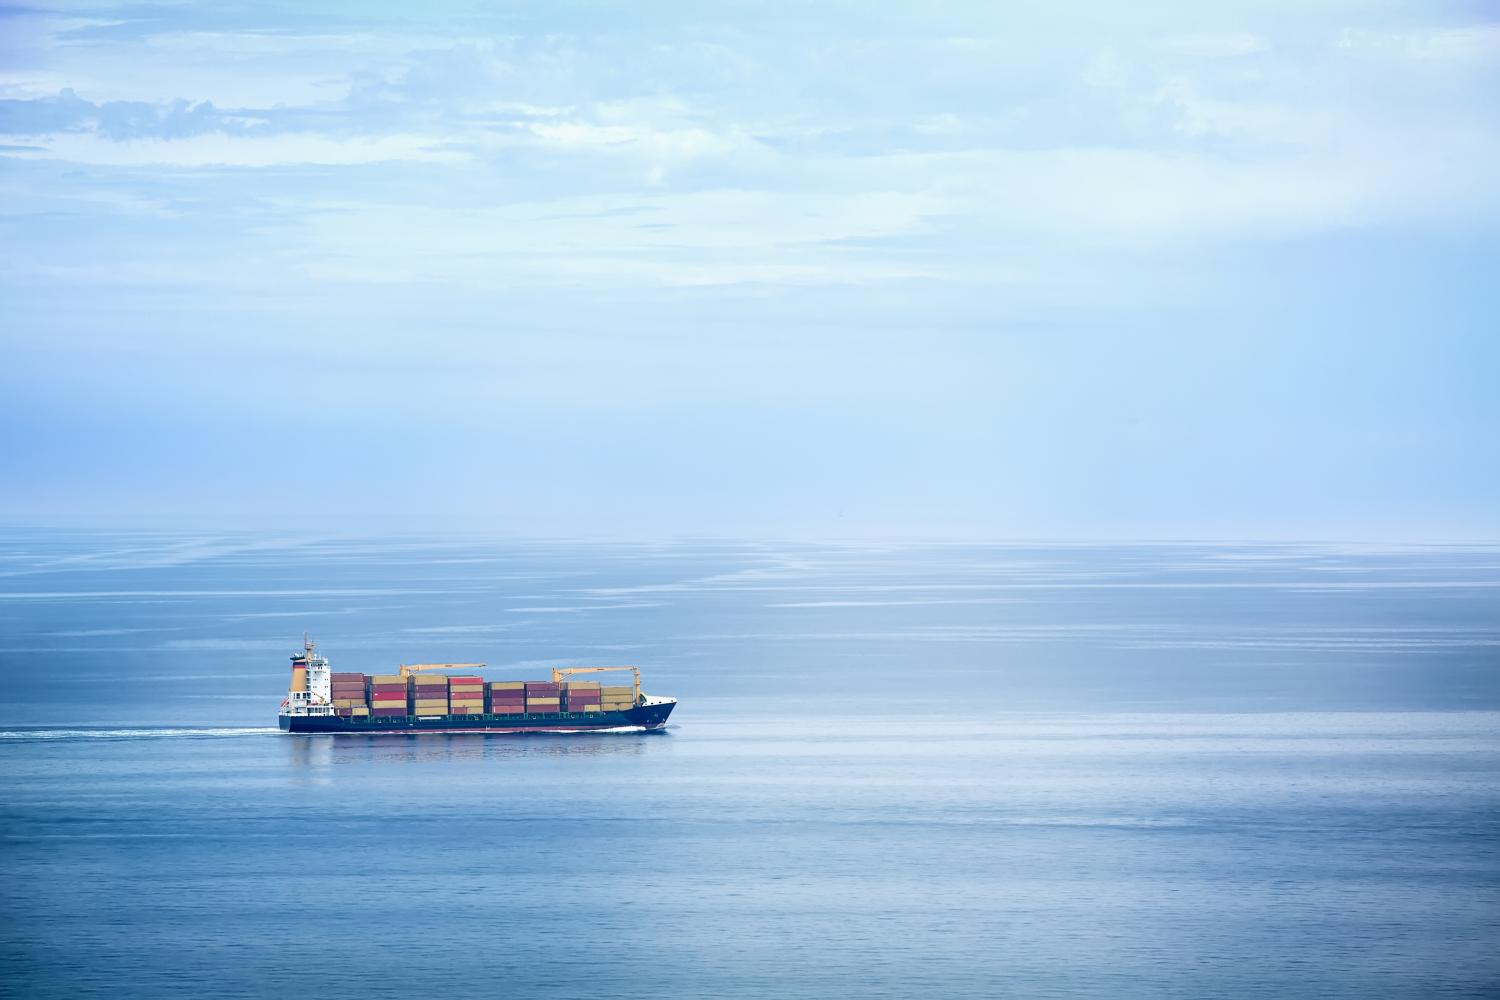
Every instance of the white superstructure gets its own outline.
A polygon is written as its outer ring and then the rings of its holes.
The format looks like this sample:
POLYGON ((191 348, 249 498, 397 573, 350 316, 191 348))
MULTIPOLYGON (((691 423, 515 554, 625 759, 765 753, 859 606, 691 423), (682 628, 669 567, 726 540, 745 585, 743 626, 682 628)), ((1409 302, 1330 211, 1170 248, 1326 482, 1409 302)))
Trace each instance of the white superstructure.
POLYGON ((282 704, 281 715, 305 716, 325 716, 334 714, 331 699, 331 676, 328 661, 317 652, 315 643, 304 634, 304 652, 292 658, 292 679, 286 701, 282 704))

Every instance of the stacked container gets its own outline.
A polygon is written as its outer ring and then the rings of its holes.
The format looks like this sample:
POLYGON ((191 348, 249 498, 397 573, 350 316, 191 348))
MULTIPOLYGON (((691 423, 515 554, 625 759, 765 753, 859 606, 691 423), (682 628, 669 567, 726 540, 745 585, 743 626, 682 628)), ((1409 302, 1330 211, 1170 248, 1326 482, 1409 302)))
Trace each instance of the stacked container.
POLYGON ((490 712, 498 714, 523 714, 525 710, 525 683, 520 681, 490 682, 490 712))
POLYGON ((601 712, 601 688, 598 682, 575 682, 565 685, 566 711, 571 712, 601 712))
POLYGON ((370 678, 369 691, 370 714, 375 717, 404 717, 408 715, 408 686, 407 679, 400 675, 375 675, 370 678))
POLYGON ((531 714, 545 714, 558 713, 560 709, 560 684, 553 682, 525 682, 525 693, 526 713, 531 714))
POLYGON ((444 675, 417 675, 412 678, 413 706, 413 714, 420 717, 442 716, 448 714, 448 677, 444 675))
POLYGON ((335 713, 339 716, 365 716, 369 714, 366 686, 366 677, 361 673, 331 673, 331 698, 335 713))
POLYGON ((630 685, 611 686, 607 685, 601 688, 601 710, 607 712, 624 711, 634 707, 634 688, 630 685))
POLYGON ((483 678, 476 677, 448 677, 448 686, 449 712, 453 715, 480 715, 485 712, 483 678))

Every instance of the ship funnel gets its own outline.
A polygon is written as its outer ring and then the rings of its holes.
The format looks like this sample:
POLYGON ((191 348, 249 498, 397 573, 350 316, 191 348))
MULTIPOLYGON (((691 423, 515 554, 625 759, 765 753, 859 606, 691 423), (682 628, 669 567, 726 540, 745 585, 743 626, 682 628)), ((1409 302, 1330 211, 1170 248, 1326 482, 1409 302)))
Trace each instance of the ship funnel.
POLYGON ((308 691, 308 662, 314 646, 304 634, 304 652, 291 658, 292 669, 290 691, 294 693, 308 691))

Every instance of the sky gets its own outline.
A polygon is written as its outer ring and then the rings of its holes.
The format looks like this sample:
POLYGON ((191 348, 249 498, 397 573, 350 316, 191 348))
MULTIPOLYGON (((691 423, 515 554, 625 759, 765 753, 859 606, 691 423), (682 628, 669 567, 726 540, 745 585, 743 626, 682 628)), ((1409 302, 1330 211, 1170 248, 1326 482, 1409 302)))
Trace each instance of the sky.
POLYGON ((0 7, 0 519, 85 525, 313 519, 597 537, 688 535, 1465 540, 1500 538, 1500 183, 1500 5, 1473 2, 1013 3, 642 3, 73 4, 0 7))

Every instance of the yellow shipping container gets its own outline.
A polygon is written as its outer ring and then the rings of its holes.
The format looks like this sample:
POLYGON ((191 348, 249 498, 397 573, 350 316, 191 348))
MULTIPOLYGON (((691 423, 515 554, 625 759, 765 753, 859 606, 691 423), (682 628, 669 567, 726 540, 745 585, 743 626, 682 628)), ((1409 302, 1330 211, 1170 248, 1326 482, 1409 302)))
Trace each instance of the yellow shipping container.
POLYGON ((599 689, 606 697, 612 694, 619 695, 633 696, 634 690, 633 686, 629 685, 621 686, 603 686, 599 689))
POLYGON ((375 684, 405 684, 408 679, 400 675, 373 675, 370 680, 375 684))
POLYGON ((491 690, 513 690, 524 689, 525 682, 519 681, 507 681, 503 682, 491 682, 489 686, 491 690))
POLYGON ((414 714, 418 716, 442 716, 448 714, 446 707, 441 708, 418 708, 414 710, 414 714))
POLYGON ((590 705, 588 706, 583 706, 581 711, 588 713, 597 712, 601 712, 602 708, 599 706, 590 705))
POLYGON ((446 708, 448 704, 448 699, 418 699, 414 701, 414 706, 418 708, 446 708))

